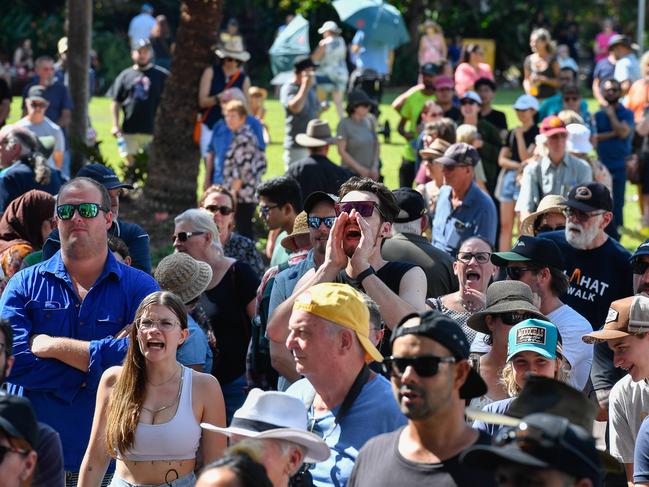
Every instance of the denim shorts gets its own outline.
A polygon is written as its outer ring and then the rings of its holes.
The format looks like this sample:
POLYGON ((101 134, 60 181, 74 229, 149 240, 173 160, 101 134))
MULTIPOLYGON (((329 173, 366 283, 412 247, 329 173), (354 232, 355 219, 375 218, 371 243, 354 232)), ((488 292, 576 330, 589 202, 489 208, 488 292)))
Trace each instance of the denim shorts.
POLYGON ((194 473, 192 473, 172 481, 160 484, 153 485, 147 484, 133 484, 124 480, 120 478, 115 475, 109 487, 193 487, 196 481, 196 477, 194 473))
POLYGON ((497 199, 501 202, 512 202, 518 199, 520 191, 520 186, 517 184, 516 179, 518 173, 518 169, 509 169, 504 172, 500 186, 500 190, 497 194, 497 199))

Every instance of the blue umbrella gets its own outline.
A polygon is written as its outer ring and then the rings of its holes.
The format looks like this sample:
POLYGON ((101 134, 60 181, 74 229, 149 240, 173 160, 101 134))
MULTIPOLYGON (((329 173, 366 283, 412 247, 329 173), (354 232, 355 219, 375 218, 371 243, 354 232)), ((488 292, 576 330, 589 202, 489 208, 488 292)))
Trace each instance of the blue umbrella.
POLYGON ((393 49, 408 42, 410 38, 405 23, 401 14, 394 6, 382 0, 337 0, 332 3, 341 20, 355 29, 364 31, 365 37, 365 42, 387 44, 393 49))

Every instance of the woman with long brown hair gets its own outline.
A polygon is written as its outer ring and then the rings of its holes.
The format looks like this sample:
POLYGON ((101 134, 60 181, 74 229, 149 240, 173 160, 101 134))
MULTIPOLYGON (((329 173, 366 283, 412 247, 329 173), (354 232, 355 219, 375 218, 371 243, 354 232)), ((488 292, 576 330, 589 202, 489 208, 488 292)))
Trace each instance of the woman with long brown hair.
POLYGON ((103 374, 97 393, 97 402, 89 444, 82 463, 78 486, 83 487, 96 487, 100 485, 112 456, 117 460, 111 487, 156 486, 188 487, 194 485, 199 445, 201 463, 208 463, 219 457, 226 446, 225 440, 218 435, 202 434, 199 423, 212 421, 225 426, 225 408, 219 384, 214 377, 188 369, 176 361, 176 350, 188 337, 186 310, 181 300, 172 293, 161 291, 148 295, 137 309, 134 322, 129 334, 130 344, 123 366, 112 367, 103 374))

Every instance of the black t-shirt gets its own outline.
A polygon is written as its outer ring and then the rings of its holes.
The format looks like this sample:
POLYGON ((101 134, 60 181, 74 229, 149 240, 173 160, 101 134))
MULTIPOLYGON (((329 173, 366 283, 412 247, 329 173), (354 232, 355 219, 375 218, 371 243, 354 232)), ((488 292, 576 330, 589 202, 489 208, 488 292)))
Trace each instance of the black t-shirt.
POLYGON ((247 264, 237 260, 228 270, 219 283, 213 288, 204 292, 201 296, 200 303, 209 319, 209 324, 215 336, 217 349, 214 354, 212 373, 222 384, 228 384, 240 376, 245 372, 245 359, 251 335, 250 321, 245 308, 251 300, 255 298, 260 281, 254 270, 247 264))
POLYGON ((493 109, 485 116, 480 115, 480 119, 481 118, 489 122, 493 125, 500 131, 504 131, 508 130, 507 121, 505 113, 494 109, 493 109))
POLYGON ((306 158, 291 164, 285 175, 296 179, 301 189, 304 199, 313 192, 318 191, 323 191, 330 194, 338 194, 341 185, 353 175, 350 171, 343 167, 337 165, 332 162, 325 156, 313 154, 306 158))
MULTIPOLYGON (((508 133, 507 138, 507 145, 511 151, 511 159, 515 161, 522 162, 520 156, 518 148, 518 144, 516 138, 514 134, 514 129, 508 133)), ((539 133, 539 129, 537 125, 532 125, 528 130, 523 133, 523 137, 525 142, 525 146, 528 147, 535 142, 535 138, 539 133)))
POLYGON ((154 65, 143 71, 137 70, 132 67, 127 68, 120 73, 109 91, 109 95, 113 100, 122 104, 124 116, 122 131, 127 134, 153 134, 155 116, 161 97, 168 70, 154 65))
MULTIPOLYGON (((398 443, 403 427, 395 431, 380 435, 367 442, 360 451, 357 458, 348 483, 347 487, 371 487, 418 486, 453 487, 487 487, 496 485, 493 476, 492 472, 468 467, 459 463, 460 453, 439 463, 419 463, 408 460, 401 455, 398 449, 398 443)), ((487 445, 491 444, 489 435, 481 431, 475 445, 487 445)))
POLYGON ((449 118, 455 121, 456 122, 458 122, 461 117, 461 112, 456 106, 452 106, 450 109, 444 112, 444 117, 449 118))

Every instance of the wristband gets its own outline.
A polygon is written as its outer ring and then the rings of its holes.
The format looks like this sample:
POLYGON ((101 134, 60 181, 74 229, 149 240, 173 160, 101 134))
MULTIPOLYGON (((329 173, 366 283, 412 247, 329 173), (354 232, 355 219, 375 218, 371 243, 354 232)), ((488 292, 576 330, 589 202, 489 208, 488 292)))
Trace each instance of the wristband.
POLYGON ((371 275, 375 275, 376 273, 375 269, 370 265, 367 269, 358 274, 356 278, 357 282, 362 283, 363 280, 371 275))

